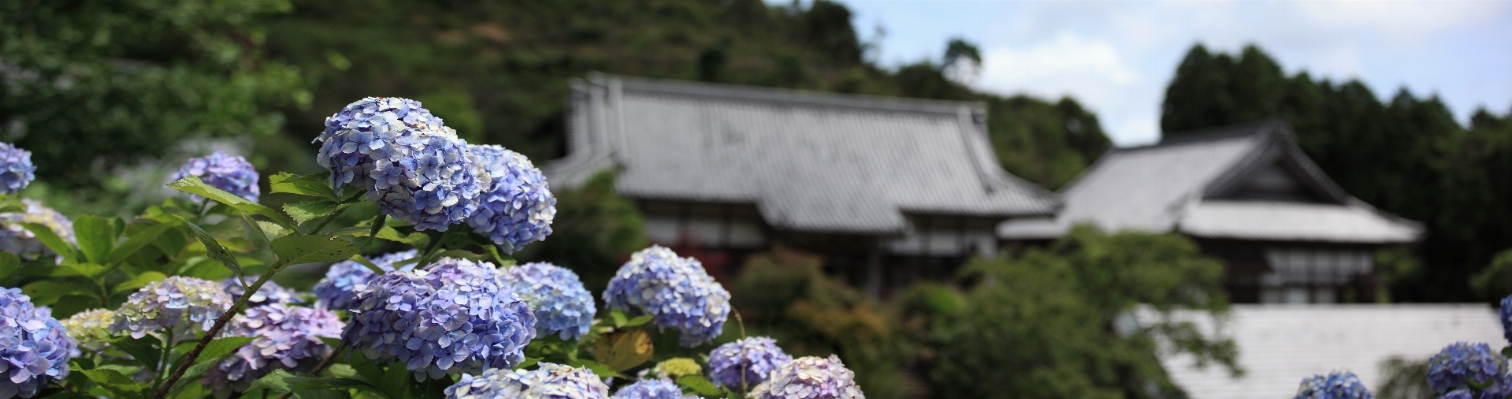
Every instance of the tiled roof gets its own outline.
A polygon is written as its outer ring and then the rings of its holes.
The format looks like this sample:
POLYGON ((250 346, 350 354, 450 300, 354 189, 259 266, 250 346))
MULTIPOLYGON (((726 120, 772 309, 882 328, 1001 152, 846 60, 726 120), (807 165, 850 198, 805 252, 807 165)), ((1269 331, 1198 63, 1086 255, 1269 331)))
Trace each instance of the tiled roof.
MULTIPOLYGON (((1385 381, 1380 364, 1393 356, 1413 361, 1425 361, 1445 346, 1456 341, 1483 342, 1497 348, 1507 345, 1495 310, 1483 304, 1312 305, 1234 305, 1226 327, 1239 349, 1238 363, 1245 373, 1236 379, 1223 368, 1214 366, 1198 369, 1190 356, 1162 356, 1161 361, 1174 382, 1195 399, 1282 398, 1293 397, 1303 377, 1343 368, 1355 372, 1373 392, 1385 381)), ((1205 330, 1211 329, 1212 319, 1188 314, 1184 318, 1194 321, 1205 330)), ((1141 312, 1144 320, 1151 315, 1147 312, 1141 312)))
POLYGON ((1184 233, 1228 238, 1365 243, 1388 243, 1413 242, 1421 229, 1414 223, 1381 213, 1345 193, 1316 167, 1290 139, 1290 127, 1283 122, 1272 121, 1217 128, 1181 135, 1152 146, 1111 150, 1061 193, 1064 206, 1056 217, 1011 220, 999 226, 998 234, 1005 239, 1048 239, 1058 237, 1076 223, 1093 223, 1105 229, 1184 233), (1326 202, 1307 206, 1292 202, 1247 200, 1244 206, 1210 202, 1245 182, 1255 171, 1278 162, 1286 163, 1309 192, 1326 202), (1278 220, 1254 221, 1254 217, 1287 216, 1285 226, 1278 220), (1342 220, 1349 225, 1331 225, 1342 220))
POLYGON ((801 231, 899 235, 908 228, 904 213, 919 213, 1005 217, 1052 214, 1057 205, 1053 194, 1007 174, 998 165, 985 136, 985 109, 977 103, 829 94, 712 84, 660 81, 598 75, 576 85, 569 122, 569 157, 548 164, 546 172, 554 185, 575 186, 602 169, 618 168, 617 191, 636 198, 756 204, 764 219, 775 228, 801 231))

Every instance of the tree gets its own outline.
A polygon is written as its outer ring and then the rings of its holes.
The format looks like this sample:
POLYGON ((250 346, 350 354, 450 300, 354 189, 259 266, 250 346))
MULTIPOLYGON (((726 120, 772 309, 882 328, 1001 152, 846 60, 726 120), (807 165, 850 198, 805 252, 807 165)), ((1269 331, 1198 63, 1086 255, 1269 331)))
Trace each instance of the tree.
POLYGON ((1231 341, 1202 330, 1177 314, 1221 315, 1228 308, 1221 285, 1222 264, 1200 255, 1196 245, 1182 236, 1139 233, 1108 234, 1089 226, 1079 226, 1047 249, 1031 249, 1016 259, 984 258, 974 260, 966 269, 982 283, 967 294, 970 308, 938 322, 934 330, 939 342, 939 363, 930 374, 933 392, 942 397, 1002 398, 1100 398, 1177 396, 1178 389, 1169 379, 1155 356, 1161 342, 1193 355, 1202 362, 1222 364, 1234 371, 1236 349, 1231 341), (1131 319, 1143 304, 1148 314, 1135 323, 1131 319))
POLYGON ((976 78, 983 61, 979 48, 974 44, 967 41, 963 38, 957 37, 949 40, 943 59, 942 71, 957 82, 968 83, 976 78))
POLYGON ((0 3, 0 128, 6 140, 32 151, 39 179, 71 189, 96 185, 112 167, 165 153, 181 140, 215 136, 266 135, 281 131, 284 119, 281 109, 307 106, 310 98, 298 69, 281 62, 261 58, 265 33, 261 24, 270 15, 291 10, 284 0, 180 1, 75 1, 19 0, 0 3))

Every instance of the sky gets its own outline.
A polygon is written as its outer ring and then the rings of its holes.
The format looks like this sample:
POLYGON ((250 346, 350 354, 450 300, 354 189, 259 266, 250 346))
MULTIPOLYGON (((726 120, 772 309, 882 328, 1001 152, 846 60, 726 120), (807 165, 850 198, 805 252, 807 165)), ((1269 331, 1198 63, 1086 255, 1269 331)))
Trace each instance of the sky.
POLYGON ((1478 107, 1500 114, 1512 113, 1512 1, 1021 1, 895 0, 839 0, 855 12, 854 23, 863 40, 881 43, 875 60, 888 67, 930 59, 939 60, 950 37, 962 37, 978 45, 984 58, 980 74, 970 83, 981 90, 1004 94, 1028 94, 1051 100, 1069 95, 1097 114, 1110 138, 1121 147, 1158 141, 1160 102, 1178 63, 1193 44, 1200 43, 1212 51, 1235 54, 1247 44, 1255 44, 1277 60, 1288 74, 1306 71, 1315 78, 1363 80, 1379 97, 1390 98, 1403 88, 1419 96, 1437 94, 1463 124, 1478 107), (879 25, 885 33, 877 37, 879 25))

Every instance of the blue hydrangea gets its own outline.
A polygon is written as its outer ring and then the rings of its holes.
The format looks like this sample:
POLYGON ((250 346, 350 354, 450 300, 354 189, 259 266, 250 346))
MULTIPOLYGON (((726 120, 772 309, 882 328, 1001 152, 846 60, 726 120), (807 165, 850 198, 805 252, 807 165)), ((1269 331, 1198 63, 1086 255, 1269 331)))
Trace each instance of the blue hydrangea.
POLYGON ((68 335, 75 340, 79 349, 86 352, 94 353, 102 351, 108 344, 108 340, 112 337, 108 327, 114 322, 115 312, 107 309, 94 309, 75 314, 61 321, 68 335))
POLYGON ((780 366, 770 374, 768 380, 756 386, 751 392, 749 398, 760 399, 864 399, 864 395, 854 380, 854 373, 845 367, 838 357, 832 355, 828 358, 814 357, 800 357, 780 366))
POLYGON ((63 380, 69 372, 68 362, 77 352, 75 340, 68 336, 65 329, 60 322, 50 316, 50 309, 35 307, 29 298, 17 288, 0 289, 0 377, 0 398, 22 397, 31 399, 43 386, 63 380))
POLYGON ((1324 375, 1316 375, 1302 380, 1294 399, 1374 399, 1372 395, 1367 388, 1352 372, 1345 370, 1336 370, 1324 375))
POLYGON ((684 398, 681 389, 669 379, 663 378, 643 378, 629 385, 623 387, 616 391, 612 398, 619 399, 680 399, 684 398))
POLYGON ((574 340, 588 332, 597 310, 594 299, 575 273, 568 269, 546 263, 530 263, 500 270, 500 276, 505 286, 526 301, 537 319, 537 336, 556 334, 564 340, 574 340))
POLYGON ((664 247, 653 246, 633 254, 631 259, 616 272, 603 296, 609 308, 636 314, 649 314, 653 316, 653 323, 661 328, 671 328, 678 331, 681 346, 690 347, 710 341, 719 335, 730 311, 730 294, 706 272, 700 262, 692 258, 679 258, 676 253, 664 247))
POLYGON ((505 252, 511 253, 530 243, 542 240, 552 232, 551 226, 555 213, 556 200, 550 191, 544 176, 525 156, 495 145, 475 145, 470 148, 485 168, 491 180, 487 188, 482 194, 480 206, 468 221, 475 231, 488 237, 505 252))
POLYGON ((1493 384, 1482 391, 1482 398, 1489 399, 1506 399, 1512 396, 1512 374, 1505 373, 1497 375, 1493 384))
POLYGON ((1501 301, 1499 311, 1500 317, 1504 330, 1504 337, 1509 341, 1507 342, 1512 343, 1512 296, 1508 296, 1501 301))
POLYGON ((24 188, 35 179, 34 173, 36 169, 31 160, 31 153, 9 143, 0 143, 0 194, 13 194, 24 188))
POLYGON ((1458 390, 1451 391, 1440 396, 1439 395, 1439 399, 1475 399, 1471 391, 1467 389, 1456 389, 1458 390))
MULTIPOLYGON (((253 202, 257 202, 260 195, 259 180, 260 176, 251 163, 241 156, 234 156, 217 151, 209 155, 190 159, 171 177, 175 181, 191 176, 199 178, 208 185, 246 199, 253 202)), ((196 201, 203 201, 202 197, 190 194, 191 198, 196 201)))
POLYGON ((24 227, 22 223, 35 223, 47 226, 57 235, 69 244, 76 244, 71 221, 60 213, 43 205, 38 201, 27 199, 21 200, 26 207, 25 213, 6 213, 0 214, 0 250, 10 252, 29 260, 34 260, 41 255, 53 253, 42 242, 37 239, 35 234, 24 227))
POLYGON ((549 363, 539 363, 536 370, 489 369, 476 376, 465 373, 458 382, 445 389, 444 393, 448 399, 609 399, 608 386, 590 370, 549 363))
POLYGON ((280 303, 264 306, 248 309, 236 318, 226 331, 227 336, 256 337, 253 341, 237 350, 232 356, 207 371, 202 381, 219 398, 229 397, 233 392, 243 392, 256 380, 278 369, 307 372, 331 353, 332 349, 319 338, 335 338, 341 335, 343 325, 335 314, 323 309, 292 307, 280 303))
MULTIPOLYGON (((379 276, 363 265, 351 260, 346 260, 332 264, 323 279, 318 282, 313 289, 318 303, 331 309, 345 310, 350 306, 357 292, 366 289, 368 283, 379 276)), ((395 263, 415 258, 419 255, 415 249, 382 255, 371 259, 372 263, 385 271, 396 271, 395 263)), ((397 268, 397 270, 413 270, 415 263, 410 263, 397 268)))
POLYGON ((350 104, 326 120, 326 130, 314 140, 323 143, 316 162, 331 171, 331 185, 338 190, 349 187, 367 191, 367 199, 378 202, 383 213, 413 225, 416 229, 444 231, 451 225, 465 221, 478 207, 479 196, 490 180, 486 171, 465 141, 417 102, 409 99, 369 97, 350 104))
POLYGON ((374 361, 396 360, 414 373, 415 379, 438 378, 449 372, 476 372, 491 368, 512 368, 524 360, 523 349, 535 335, 535 318, 524 301, 503 287, 492 264, 449 258, 444 258, 422 270, 388 272, 370 283, 366 290, 359 291, 349 310, 352 315, 342 339, 374 361))
POLYGON ((201 331, 208 331, 219 316, 233 305, 233 299, 215 282, 191 277, 174 276, 150 283, 128 297, 127 301, 116 312, 116 318, 109 330, 114 334, 128 333, 135 339, 156 331, 172 329, 183 324, 189 328, 178 329, 177 333, 187 333, 192 331, 196 323, 201 331))
MULTIPOLYGON (((295 304, 305 302, 294 291, 280 286, 269 279, 248 300, 248 308, 276 304, 295 304)), ((245 293, 245 288, 238 279, 233 277, 222 281, 222 286, 226 293, 234 300, 245 293)))
POLYGON ((771 337, 749 337, 719 346, 710 352, 708 360, 708 378, 717 385, 734 389, 759 384, 765 381, 773 370, 791 361, 792 357, 777 346, 771 337))
POLYGON ((1429 360, 1428 369, 1429 385, 1436 391, 1442 393, 1461 388, 1468 387, 1470 382, 1491 384, 1497 376, 1507 373, 1507 361, 1503 356, 1495 352, 1485 343, 1471 344, 1464 342, 1457 342, 1444 348, 1429 360))

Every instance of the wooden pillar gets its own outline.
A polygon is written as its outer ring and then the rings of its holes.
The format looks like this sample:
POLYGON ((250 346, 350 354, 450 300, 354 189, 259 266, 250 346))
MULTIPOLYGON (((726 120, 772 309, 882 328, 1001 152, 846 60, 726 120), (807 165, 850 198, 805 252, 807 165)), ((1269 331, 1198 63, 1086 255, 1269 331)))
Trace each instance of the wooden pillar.
POLYGON ((866 293, 873 299, 881 299, 883 287, 883 272, 881 246, 879 241, 874 241, 868 250, 866 265, 866 293))

